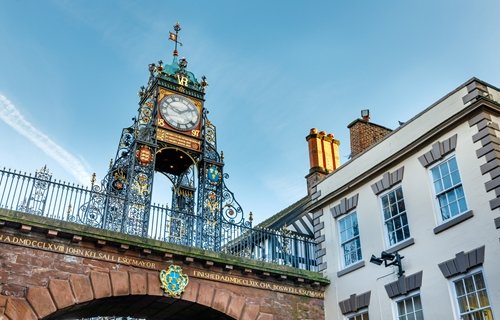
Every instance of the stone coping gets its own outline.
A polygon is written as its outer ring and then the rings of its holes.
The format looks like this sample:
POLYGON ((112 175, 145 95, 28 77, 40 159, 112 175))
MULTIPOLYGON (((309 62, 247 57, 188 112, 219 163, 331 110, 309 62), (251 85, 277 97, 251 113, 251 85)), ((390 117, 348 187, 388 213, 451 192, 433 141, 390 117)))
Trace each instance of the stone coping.
POLYGON ((183 257, 187 260, 191 260, 195 259, 225 266, 230 265, 238 269, 247 270, 252 270, 258 273, 267 274, 281 278, 300 279, 323 286, 329 285, 330 281, 323 277, 321 273, 317 272, 299 269, 287 266, 273 264, 268 262, 259 261, 227 254, 209 251, 203 249, 164 242, 97 228, 91 226, 39 216, 12 210, 0 208, 0 225, 12 225, 17 227, 30 226, 38 231, 47 233, 57 231, 58 236, 64 238, 71 238, 74 236, 79 236, 87 240, 104 241, 109 244, 114 244, 118 246, 127 246, 149 251, 152 255, 157 254, 165 255, 170 254, 174 256, 183 257))

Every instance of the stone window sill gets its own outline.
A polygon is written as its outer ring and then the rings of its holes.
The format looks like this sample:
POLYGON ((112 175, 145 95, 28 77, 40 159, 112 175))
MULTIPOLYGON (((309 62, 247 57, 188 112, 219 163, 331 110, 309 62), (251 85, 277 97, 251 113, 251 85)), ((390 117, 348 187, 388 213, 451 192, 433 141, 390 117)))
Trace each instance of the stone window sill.
POLYGON ((473 217, 473 212, 474 211, 470 210, 453 218, 447 221, 433 229, 434 234, 437 234, 454 226, 460 223, 473 217))
POLYGON ((414 244, 415 243, 414 238, 409 238, 387 249, 386 252, 391 253, 399 252, 401 250, 414 244))
POLYGON ((362 260, 358 262, 345 268, 344 269, 337 272, 337 277, 340 277, 351 272, 361 268, 365 266, 365 262, 362 260))

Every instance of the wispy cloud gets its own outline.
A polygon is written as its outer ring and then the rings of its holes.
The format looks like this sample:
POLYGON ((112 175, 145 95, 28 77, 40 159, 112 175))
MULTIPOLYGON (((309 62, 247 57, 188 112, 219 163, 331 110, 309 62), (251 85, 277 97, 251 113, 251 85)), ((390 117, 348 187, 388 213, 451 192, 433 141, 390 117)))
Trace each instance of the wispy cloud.
POLYGON ((86 185, 90 182, 90 174, 83 163, 73 155, 55 142, 42 132, 36 128, 28 121, 24 117, 19 111, 4 95, 0 94, 0 119, 20 134, 24 136, 36 146, 62 166, 65 170, 73 175, 79 183, 86 185))

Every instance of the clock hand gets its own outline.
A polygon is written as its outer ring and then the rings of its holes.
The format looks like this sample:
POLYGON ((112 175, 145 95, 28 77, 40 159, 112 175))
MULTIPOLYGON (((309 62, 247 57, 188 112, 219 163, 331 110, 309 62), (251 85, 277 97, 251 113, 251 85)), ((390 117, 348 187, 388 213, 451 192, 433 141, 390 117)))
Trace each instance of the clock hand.
POLYGON ((177 113, 178 114, 182 113, 181 109, 180 111, 179 108, 173 105, 171 105, 171 109, 177 113))
POLYGON ((172 105, 172 110, 173 110, 178 114, 182 114, 192 111, 189 108, 185 107, 182 108, 182 110, 178 107, 172 105))

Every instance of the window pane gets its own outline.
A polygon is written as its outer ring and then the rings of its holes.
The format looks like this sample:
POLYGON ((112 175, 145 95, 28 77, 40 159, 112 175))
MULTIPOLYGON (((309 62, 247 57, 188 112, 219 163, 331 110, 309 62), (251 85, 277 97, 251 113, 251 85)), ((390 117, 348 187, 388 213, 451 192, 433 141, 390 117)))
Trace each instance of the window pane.
POLYGON ((414 311, 413 303, 413 299, 407 299, 406 301, 406 305, 407 313, 413 313, 414 311))
POLYGON ((413 300, 414 304, 415 310, 421 310, 422 308, 420 297, 421 296, 415 296, 413 300))
POLYGON ((469 310, 466 297, 464 296, 459 298, 458 299, 458 303, 460 312, 462 313, 467 311, 468 310, 469 310))
POLYGON ((416 320, 424 320, 423 313, 423 312, 424 311, 420 310, 415 313, 416 317, 416 320))
POLYGON ((465 198, 461 198, 458 202, 460 210, 460 212, 464 212, 467 211, 467 207, 465 202, 465 198))
POLYGON ((398 229, 396 232, 396 238, 398 242, 403 240, 404 238, 403 234, 403 230, 402 229, 398 229))
POLYGON ((451 159, 447 161, 440 165, 439 166, 441 174, 441 177, 443 177, 447 175, 449 175, 449 169, 448 164, 451 159))
POLYGON ((406 226, 403 228, 404 238, 405 239, 406 239, 410 237, 410 233, 409 228, 410 227, 406 226))
POLYGON ((396 203, 392 203, 391 206, 391 216, 394 216, 398 214, 397 205, 396 203))
POLYGON ((467 293, 474 292, 475 290, 474 281, 473 283, 473 278, 471 276, 464 278, 465 289, 467 293))
POLYGON ((402 224, 406 226, 408 225, 408 223, 406 214, 402 214, 401 217, 402 224))
POLYGON ((402 200, 398 202, 398 208, 399 212, 401 212, 405 211, 405 207, 404 200, 403 202, 402 200))
POLYGON ((389 203, 388 197, 387 196, 383 196, 381 199, 382 201, 382 205, 384 208, 388 207, 389 203))
POLYGON ((451 191, 447 193, 446 193, 448 197, 447 201, 450 203, 453 202, 455 202, 457 199, 456 195, 455 190, 453 190, 451 191))
POLYGON ((433 181, 439 180, 441 177, 439 172, 439 168, 437 167, 431 169, 431 173, 432 175, 433 181))
POLYGON ((346 235, 346 231, 341 231, 340 234, 341 241, 342 243, 346 241, 347 237, 346 235))
POLYGON ((396 229, 400 229, 402 227, 401 222, 402 221, 398 218, 396 218, 392 221, 394 221, 394 224, 396 229))
POLYGON ((464 285, 462 280, 458 280, 460 281, 455 282, 455 289, 458 296, 463 296, 465 293, 464 285))
POLYGON ((345 230, 346 228, 346 224, 345 226, 346 222, 346 219, 343 219, 339 221, 339 227, 341 230, 345 230))
POLYGON ((444 189, 448 189, 451 188, 452 185, 451 178, 449 175, 447 175, 443 177, 442 181, 444 189))
POLYGON ((484 281, 482 273, 478 273, 474 275, 474 279, 476 286, 477 290, 486 288, 485 287, 484 281))
POLYGON ((357 221, 353 224, 353 234, 354 236, 358 236, 359 234, 359 230, 358 226, 357 221))
POLYGON ((397 200, 399 200, 403 199, 403 194, 402 189, 400 186, 399 188, 395 190, 397 200))
POLYGON ((401 301, 397 303, 398 313, 400 315, 405 315, 406 313, 404 303, 404 301, 401 301))
POLYGON ((442 180, 438 179, 440 180, 434 181, 434 185, 436 192, 436 193, 440 193, 443 189, 442 182, 442 180))
POLYGON ((467 299, 469 307, 469 309, 474 309, 472 310, 478 309, 479 305, 477 298, 475 293, 472 293, 467 295, 467 299))
POLYGON ((392 192, 388 194, 390 204, 391 203, 397 202, 396 201, 396 199, 395 194, 396 193, 392 192))
POLYGON ((449 211, 452 217, 453 216, 454 216, 458 214, 459 212, 458 203, 456 202, 451 202, 449 206, 449 211))
POLYGON ((458 170, 451 172, 451 177, 453 185, 459 184, 461 181, 460 176, 458 170))
POLYGON ((394 232, 395 229, 394 224, 393 222, 395 221, 391 220, 387 222, 386 223, 388 232, 390 233, 394 232))
POLYGON ((350 217, 347 217, 345 220, 345 228, 348 229, 352 227, 352 221, 350 217))
POLYGON ((489 306, 489 301, 486 290, 485 289, 478 292, 478 296, 479 302, 481 307, 489 306))
POLYGON ((457 171, 458 169, 456 161, 456 158, 453 157, 448 160, 449 167, 451 171, 457 171))
POLYGON ((391 218, 390 210, 389 207, 385 207, 383 211, 384 211, 384 219, 387 220, 391 218))

